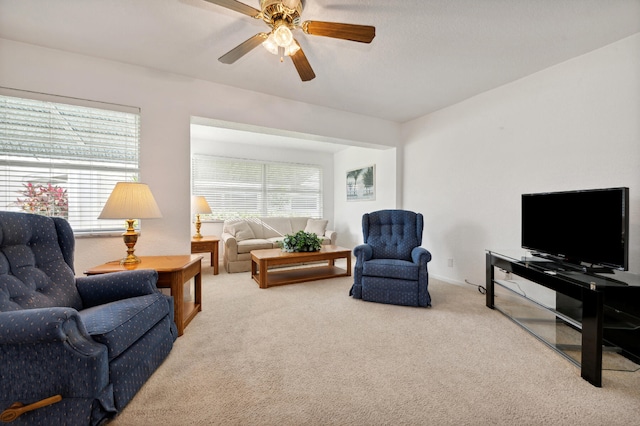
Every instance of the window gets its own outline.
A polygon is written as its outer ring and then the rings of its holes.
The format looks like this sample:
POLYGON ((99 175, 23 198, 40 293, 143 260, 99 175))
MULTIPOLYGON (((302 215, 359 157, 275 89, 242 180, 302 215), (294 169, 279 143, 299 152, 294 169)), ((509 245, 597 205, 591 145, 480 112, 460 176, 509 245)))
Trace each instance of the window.
POLYGON ((197 154, 192 157, 192 194, 205 196, 212 210, 210 217, 222 219, 237 217, 268 216, 298 216, 323 217, 322 194, 322 170, 321 166, 286 163, 272 163, 210 156, 197 154))
POLYGON ((13 91, 9 93, 38 98, 32 99, 4 95, 9 91, 4 89, 0 95, 0 209, 35 213, 50 216, 58 216, 68 219, 75 233, 88 233, 123 229, 123 222, 118 220, 97 220, 98 216, 117 181, 137 181, 139 149, 139 109, 100 104, 77 100, 13 91))

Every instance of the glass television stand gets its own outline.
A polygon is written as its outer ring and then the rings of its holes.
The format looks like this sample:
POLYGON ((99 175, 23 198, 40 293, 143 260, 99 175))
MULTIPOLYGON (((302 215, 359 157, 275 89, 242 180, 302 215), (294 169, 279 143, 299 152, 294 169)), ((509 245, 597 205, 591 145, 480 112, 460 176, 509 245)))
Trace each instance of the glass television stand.
POLYGON ((617 271, 613 273, 588 273, 577 267, 531 255, 522 249, 510 250, 486 250, 486 307, 498 310, 573 363, 581 369, 581 376, 595 386, 602 386, 602 369, 633 371, 640 369, 640 275, 617 271))

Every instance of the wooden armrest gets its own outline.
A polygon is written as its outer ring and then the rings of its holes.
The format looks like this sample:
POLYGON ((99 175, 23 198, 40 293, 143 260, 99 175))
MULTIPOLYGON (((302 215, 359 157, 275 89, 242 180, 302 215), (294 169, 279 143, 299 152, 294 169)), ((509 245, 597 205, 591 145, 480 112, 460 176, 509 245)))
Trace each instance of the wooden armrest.
POLYGON ((11 422, 24 413, 56 403, 62 400, 62 395, 56 395, 25 406, 23 403, 19 402, 14 403, 0 414, 0 420, 3 422, 11 422))

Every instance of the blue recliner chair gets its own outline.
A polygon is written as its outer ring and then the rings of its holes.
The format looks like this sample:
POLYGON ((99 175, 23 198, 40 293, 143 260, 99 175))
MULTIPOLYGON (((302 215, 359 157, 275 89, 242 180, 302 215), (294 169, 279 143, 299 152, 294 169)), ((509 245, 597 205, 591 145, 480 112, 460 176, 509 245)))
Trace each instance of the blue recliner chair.
POLYGON ((42 425, 96 425, 114 417, 124 408, 169 353, 177 336, 177 331, 173 319, 173 300, 158 291, 156 285, 158 274, 153 270, 138 270, 76 278, 74 271, 74 235, 67 220, 15 212, 0 212, 0 408, 2 420, 10 420, 23 405, 33 409, 15 418, 15 424, 42 425))
POLYGON ((432 258, 431 253, 422 246, 423 218, 422 214, 404 210, 382 210, 362 215, 362 226, 364 243, 355 247, 353 251, 356 258, 356 264, 354 270, 354 283, 350 291, 350 296, 368 301, 398 305, 431 307, 431 299, 428 289, 428 275, 427 264, 432 258))

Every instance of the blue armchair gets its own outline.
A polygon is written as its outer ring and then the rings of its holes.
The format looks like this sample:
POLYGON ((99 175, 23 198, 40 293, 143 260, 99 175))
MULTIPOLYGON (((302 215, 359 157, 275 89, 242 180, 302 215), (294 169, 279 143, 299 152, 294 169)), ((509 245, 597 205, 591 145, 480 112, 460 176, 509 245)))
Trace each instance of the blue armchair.
POLYGON ((138 270, 76 278, 74 271, 74 235, 67 220, 14 212, 0 212, 0 408, 2 420, 11 419, 20 410, 36 408, 18 416, 14 423, 34 425, 94 425, 116 416, 128 403, 170 352, 177 335, 173 317, 173 300, 158 291, 156 284, 158 276, 155 270, 138 270))
POLYGON ((382 210, 362 215, 362 226, 364 243, 353 248, 356 261, 354 271, 354 283, 349 294, 358 299, 375 302, 411 306, 431 307, 431 299, 428 289, 428 275, 427 264, 432 258, 431 253, 422 247, 423 218, 422 214, 401 210, 382 210))

